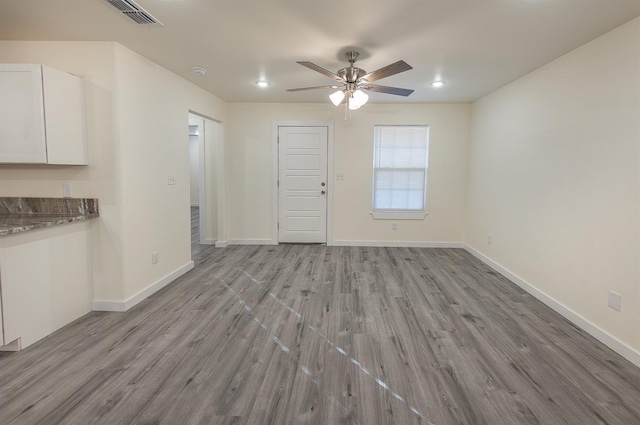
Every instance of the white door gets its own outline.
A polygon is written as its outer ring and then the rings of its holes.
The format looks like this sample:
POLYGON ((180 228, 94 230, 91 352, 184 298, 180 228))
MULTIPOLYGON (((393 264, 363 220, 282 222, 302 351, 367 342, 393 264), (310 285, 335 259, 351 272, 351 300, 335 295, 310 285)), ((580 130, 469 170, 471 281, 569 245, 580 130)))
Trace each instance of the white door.
POLYGON ((279 167, 279 222, 278 226, 279 242, 300 243, 326 243, 327 227, 327 154, 328 134, 327 127, 278 127, 279 167))

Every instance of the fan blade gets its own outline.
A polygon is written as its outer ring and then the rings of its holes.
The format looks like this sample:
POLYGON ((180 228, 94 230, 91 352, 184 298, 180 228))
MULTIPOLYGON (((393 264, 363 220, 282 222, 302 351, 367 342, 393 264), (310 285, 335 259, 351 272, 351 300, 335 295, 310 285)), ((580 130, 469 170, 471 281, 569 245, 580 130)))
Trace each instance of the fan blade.
POLYGON ((342 82, 343 82, 343 79, 337 76, 336 74, 329 71, 311 62, 305 61, 298 61, 297 63, 306 67, 322 74, 337 81, 342 82))
POLYGON ((362 89, 368 90, 370 91, 383 93, 402 96, 408 96, 414 92, 414 90, 394 87, 367 84, 360 87, 362 89))
POLYGON ((309 87, 290 89, 285 90, 289 92, 294 92, 310 90, 321 89, 341 89, 342 87, 343 86, 330 85, 332 86, 326 85, 328 86, 321 86, 309 87))
POLYGON ((366 81, 371 82, 394 75, 405 71, 413 69, 411 66, 402 60, 401 60, 394 63, 364 75, 361 79, 368 80, 366 81))

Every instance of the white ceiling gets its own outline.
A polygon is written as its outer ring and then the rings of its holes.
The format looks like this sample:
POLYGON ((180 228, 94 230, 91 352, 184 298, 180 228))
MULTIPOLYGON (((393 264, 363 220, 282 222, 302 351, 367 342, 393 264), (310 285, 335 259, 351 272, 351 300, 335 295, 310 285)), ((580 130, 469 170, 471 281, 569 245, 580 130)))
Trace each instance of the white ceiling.
POLYGON ((415 69, 375 82, 380 84, 415 89, 409 98, 371 93, 371 102, 470 102, 640 15, 640 0, 136 0, 165 26, 149 27, 135 25, 102 0, 0 0, 0 40, 106 40, 118 42, 229 102, 328 102, 329 90, 288 93, 285 89, 330 84, 333 80, 299 65, 295 61, 311 61, 334 72, 347 65, 342 54, 351 46, 361 53, 357 66, 372 71, 402 58, 415 69), (190 69, 195 66, 205 67, 209 72, 203 77, 195 76, 190 69), (430 88, 430 81, 441 78, 448 83, 441 89, 430 88), (266 89, 258 89, 253 82, 263 78, 272 84, 266 89))

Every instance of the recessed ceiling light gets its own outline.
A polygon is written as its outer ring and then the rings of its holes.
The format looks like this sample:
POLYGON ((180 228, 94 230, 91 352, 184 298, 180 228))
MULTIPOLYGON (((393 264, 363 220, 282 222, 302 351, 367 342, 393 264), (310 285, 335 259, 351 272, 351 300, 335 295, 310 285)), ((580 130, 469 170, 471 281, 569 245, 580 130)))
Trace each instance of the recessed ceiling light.
POLYGON ((270 85, 267 81, 261 80, 255 82, 256 85, 262 88, 265 88, 269 86, 270 85))
POLYGON ((207 71, 205 68, 201 67, 193 67, 192 70, 195 74, 199 76, 203 76, 205 75, 207 71))
POLYGON ((445 83, 445 82, 441 80, 436 80, 438 81, 434 81, 431 83, 432 87, 437 88, 442 87, 445 83))

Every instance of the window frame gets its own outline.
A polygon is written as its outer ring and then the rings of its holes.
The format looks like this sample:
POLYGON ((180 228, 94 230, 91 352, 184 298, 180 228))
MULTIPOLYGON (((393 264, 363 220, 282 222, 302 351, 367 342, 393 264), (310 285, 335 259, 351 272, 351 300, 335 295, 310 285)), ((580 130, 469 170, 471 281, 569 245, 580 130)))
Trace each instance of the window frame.
MULTIPOLYGON (((374 136, 372 170, 371 214, 374 219, 420 220, 424 219, 427 214, 428 194, 427 188, 429 163, 430 125, 374 125, 374 136), (378 129, 385 127, 396 127, 400 128, 413 127, 418 127, 426 129, 426 152, 424 172, 424 177, 423 208, 419 210, 393 209, 376 209, 374 206, 376 190, 376 171, 384 168, 380 167, 376 167, 377 157, 378 145, 380 138, 378 129)), ((385 168, 393 171, 394 168, 385 168)))

